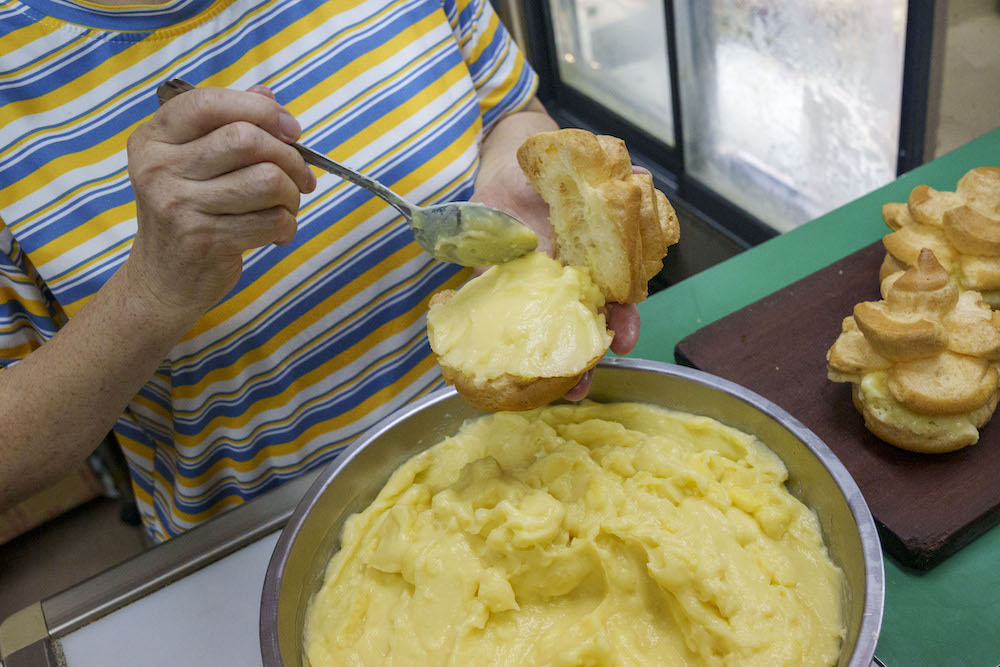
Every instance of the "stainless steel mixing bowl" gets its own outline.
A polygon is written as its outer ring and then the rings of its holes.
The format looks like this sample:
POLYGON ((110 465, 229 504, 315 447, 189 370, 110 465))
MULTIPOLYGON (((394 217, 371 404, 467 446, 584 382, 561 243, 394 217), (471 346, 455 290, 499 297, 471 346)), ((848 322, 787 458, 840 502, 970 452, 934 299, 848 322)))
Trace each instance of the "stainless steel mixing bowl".
MULTIPOLYGON (((872 661, 881 624, 884 598, 884 578, 882 554, 873 519, 856 483, 828 447, 787 412, 751 391, 721 378, 680 366, 630 359, 607 359, 597 368, 589 398, 602 402, 639 401, 711 417, 758 437, 784 460, 789 472, 788 490, 817 513, 831 557, 845 571, 843 599, 847 633, 839 666, 868 667, 872 661)), ((361 511, 373 500, 395 469, 414 455, 455 433, 464 420, 484 414, 468 405, 451 389, 432 394, 391 415, 361 436, 319 476, 295 510, 277 542, 264 580, 260 615, 260 638, 264 665, 302 666, 302 638, 307 603, 321 585, 327 564, 338 547, 342 523, 351 514, 361 511)))

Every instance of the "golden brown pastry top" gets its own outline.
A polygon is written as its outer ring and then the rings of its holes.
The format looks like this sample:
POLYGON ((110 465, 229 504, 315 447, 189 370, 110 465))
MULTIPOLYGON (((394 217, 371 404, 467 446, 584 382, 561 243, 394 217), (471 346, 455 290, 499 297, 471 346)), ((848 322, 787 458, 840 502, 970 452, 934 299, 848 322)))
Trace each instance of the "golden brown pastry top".
POLYGON ((882 210, 884 220, 893 231, 882 239, 888 255, 879 276, 883 279, 891 273, 913 266, 922 248, 930 248, 946 271, 953 275, 962 288, 980 291, 991 305, 1000 307, 1000 167, 979 167, 969 171, 960 179, 954 192, 939 191, 922 184, 913 189, 907 203, 886 203, 882 210))
POLYGON ((538 133, 526 140, 517 153, 518 161, 532 186, 549 204, 553 235, 553 256, 565 265, 589 268, 593 278, 609 301, 623 303, 638 302, 647 297, 647 282, 660 271, 668 247, 678 241, 679 229, 675 213, 663 193, 655 189, 649 174, 635 174, 624 142, 614 137, 596 135, 577 128, 538 133))
POLYGON ((865 374, 880 371, 889 372, 889 389, 895 399, 912 411, 923 414, 955 414, 975 410, 990 400, 997 391, 999 379, 993 361, 1000 359, 1000 313, 993 313, 975 291, 960 291, 948 280, 948 275, 929 249, 924 249, 918 256, 914 267, 888 276, 882 284, 882 301, 858 303, 853 315, 844 320, 842 333, 828 352, 828 368, 831 379, 859 383, 865 374))

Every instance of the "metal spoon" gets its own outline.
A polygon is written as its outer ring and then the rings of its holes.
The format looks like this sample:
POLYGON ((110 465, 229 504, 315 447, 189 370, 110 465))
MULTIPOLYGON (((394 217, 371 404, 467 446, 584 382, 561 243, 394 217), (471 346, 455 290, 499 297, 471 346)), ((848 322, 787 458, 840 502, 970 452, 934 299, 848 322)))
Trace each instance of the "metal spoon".
MULTIPOLYGON (((512 260, 534 250, 537 245, 537 238, 534 232, 513 217, 485 205, 471 202, 457 202, 425 206, 412 204, 378 182, 298 143, 291 143, 307 163, 325 170, 366 189, 379 196, 399 211, 407 221, 419 246, 438 260, 469 266, 487 266, 512 260)), ((181 79, 175 78, 158 85, 157 95, 161 105, 181 93, 191 90, 195 87, 181 79)))

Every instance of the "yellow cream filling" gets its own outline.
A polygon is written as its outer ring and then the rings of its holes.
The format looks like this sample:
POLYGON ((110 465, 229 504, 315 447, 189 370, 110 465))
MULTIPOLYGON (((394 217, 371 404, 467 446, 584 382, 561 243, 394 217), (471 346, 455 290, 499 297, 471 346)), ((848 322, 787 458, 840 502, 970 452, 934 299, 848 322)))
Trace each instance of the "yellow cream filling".
MULTIPOLYGON (((441 259, 448 259, 466 266, 487 266, 496 261, 498 256, 503 256, 507 259, 518 257, 537 248, 537 236, 534 231, 524 225, 512 222, 511 218, 502 213, 483 206, 468 213, 464 216, 458 232, 454 235, 438 238, 434 248, 434 257, 441 259)), ((419 216, 415 216, 414 220, 419 222, 419 216)))
POLYGON ((988 406, 972 412, 955 415, 924 415, 913 412, 891 395, 888 385, 888 373, 883 370, 863 375, 858 389, 859 393, 858 398, 875 414, 882 420, 917 434, 930 435, 942 432, 960 433, 970 431, 977 432, 976 419, 984 408, 988 410, 988 406))
POLYGON ((563 266, 542 252, 533 252, 523 257, 494 267, 465 284, 449 301, 430 310, 427 317, 428 336, 433 350, 445 364, 457 368, 478 381, 483 381, 507 374, 528 378, 576 375, 607 350, 611 340, 601 308, 605 299, 585 269, 563 266))
POLYGON ((309 665, 331 665, 831 665, 837 661, 844 632, 841 607, 842 574, 828 557, 816 516, 785 489, 786 468, 759 440, 707 418, 636 404, 585 404, 548 407, 525 413, 498 413, 466 423, 457 435, 414 457, 395 472, 372 505, 346 522, 342 542, 307 613, 304 641, 309 665))

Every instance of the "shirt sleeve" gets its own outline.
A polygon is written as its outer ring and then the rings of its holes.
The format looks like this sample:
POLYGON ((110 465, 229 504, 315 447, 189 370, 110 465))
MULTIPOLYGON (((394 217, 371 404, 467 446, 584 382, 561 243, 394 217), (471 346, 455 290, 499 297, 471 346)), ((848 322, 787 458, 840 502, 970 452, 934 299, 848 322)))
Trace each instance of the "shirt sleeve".
POLYGON ((63 312, 5 224, 0 219, 0 370, 4 370, 22 359, 54 335, 65 319, 63 312))
POLYGON ((502 23, 488 0, 441 0, 443 7, 471 76, 481 110, 484 132, 488 132, 496 122, 506 115, 522 108, 534 97, 538 84, 537 76, 502 23))

